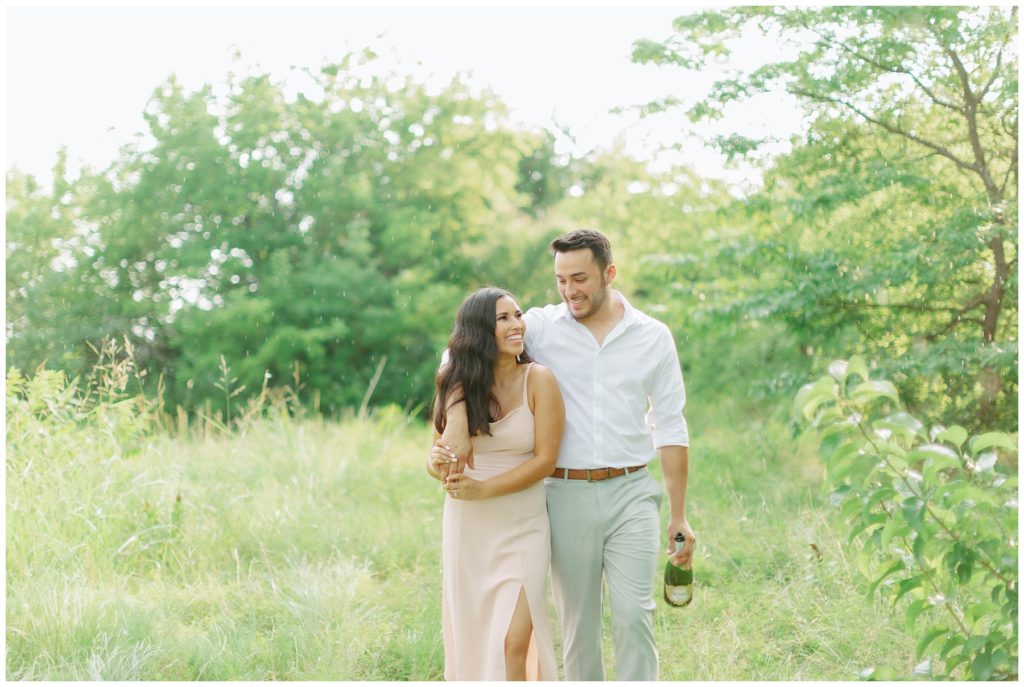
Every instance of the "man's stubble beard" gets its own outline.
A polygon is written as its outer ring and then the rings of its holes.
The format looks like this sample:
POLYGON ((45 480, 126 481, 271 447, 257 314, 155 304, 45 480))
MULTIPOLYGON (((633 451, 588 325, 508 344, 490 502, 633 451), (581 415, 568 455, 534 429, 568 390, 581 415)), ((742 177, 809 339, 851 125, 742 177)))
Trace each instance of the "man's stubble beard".
POLYGON ((591 307, 586 311, 578 315, 574 313, 570 304, 568 302, 570 313, 572 313, 575 320, 579 321, 590 317, 596 313, 604 304, 609 296, 607 289, 608 283, 602 274, 601 281, 601 286, 594 294, 589 297, 591 307))

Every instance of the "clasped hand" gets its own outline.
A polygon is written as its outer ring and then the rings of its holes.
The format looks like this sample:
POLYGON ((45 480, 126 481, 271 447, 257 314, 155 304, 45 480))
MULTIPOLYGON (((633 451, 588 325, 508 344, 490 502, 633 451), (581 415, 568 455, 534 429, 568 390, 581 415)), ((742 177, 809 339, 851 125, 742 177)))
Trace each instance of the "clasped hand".
POLYGON ((442 488, 446 490, 451 497, 461 500, 474 500, 486 497, 485 489, 482 482, 466 475, 461 470, 461 466, 456 456, 447 445, 443 445, 439 442, 432 447, 430 456, 432 464, 441 477, 442 488))

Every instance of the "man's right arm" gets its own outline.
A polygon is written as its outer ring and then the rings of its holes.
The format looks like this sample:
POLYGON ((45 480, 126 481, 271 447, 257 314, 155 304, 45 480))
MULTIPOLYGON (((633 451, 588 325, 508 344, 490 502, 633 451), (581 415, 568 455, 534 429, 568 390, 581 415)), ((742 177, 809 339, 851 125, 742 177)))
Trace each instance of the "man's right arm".
POLYGON ((446 417, 445 429, 441 436, 436 440, 435 445, 444 447, 456 455, 458 461, 456 465, 449 469, 451 473, 461 473, 467 465, 473 468, 472 446, 468 429, 468 419, 465 402, 460 402, 449 407, 446 417))

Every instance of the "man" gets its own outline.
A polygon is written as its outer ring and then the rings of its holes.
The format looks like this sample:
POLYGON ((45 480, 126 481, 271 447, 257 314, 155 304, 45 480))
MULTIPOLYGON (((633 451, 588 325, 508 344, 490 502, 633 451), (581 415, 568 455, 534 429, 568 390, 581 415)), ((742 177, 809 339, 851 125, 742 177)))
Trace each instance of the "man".
MULTIPOLYGON (((684 383, 672 336, 666 326, 632 307, 612 286, 617 274, 608 240, 597 231, 581 230, 562 235, 550 243, 561 304, 531 309, 526 314, 526 346, 533 358, 554 371, 565 400, 566 424, 556 469, 545 482, 551 532, 553 593, 562 629, 564 667, 566 680, 603 680, 602 631, 603 579, 607 581, 618 680, 657 680, 658 658, 653 635, 654 588, 659 546, 659 510, 663 491, 645 468, 657 448, 671 505, 668 526, 669 553, 675 563, 689 566, 696 539, 684 513, 688 471, 688 430, 682 412, 685 401, 684 383), (682 551, 676 555, 672 538, 681 531, 686 539, 682 551)), ((451 413, 439 445, 451 448, 463 466, 471 450, 464 413, 451 413)))

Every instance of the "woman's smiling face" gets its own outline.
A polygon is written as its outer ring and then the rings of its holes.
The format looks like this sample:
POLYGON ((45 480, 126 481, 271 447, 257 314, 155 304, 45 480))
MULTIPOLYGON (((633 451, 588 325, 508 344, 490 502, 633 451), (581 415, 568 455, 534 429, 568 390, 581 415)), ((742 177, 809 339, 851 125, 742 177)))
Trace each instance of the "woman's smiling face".
POLYGON ((522 312, 514 299, 508 296, 502 296, 495 302, 496 314, 495 334, 499 355, 512 355, 517 356, 524 352, 524 339, 526 327, 522 312))

